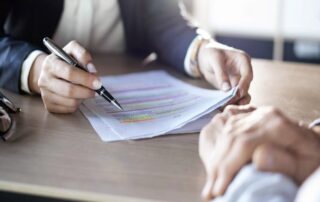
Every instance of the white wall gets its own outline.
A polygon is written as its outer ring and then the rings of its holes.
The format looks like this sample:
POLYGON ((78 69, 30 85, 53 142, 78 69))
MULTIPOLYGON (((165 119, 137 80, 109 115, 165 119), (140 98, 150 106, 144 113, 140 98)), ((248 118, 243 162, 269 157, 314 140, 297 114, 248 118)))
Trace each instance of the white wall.
POLYGON ((284 39, 307 40, 315 40, 320 42, 320 0, 194 0, 195 11, 194 14, 197 19, 200 19, 200 23, 206 28, 215 33, 229 35, 244 36, 249 37, 274 39, 275 42, 274 59, 282 59, 282 47, 284 39))

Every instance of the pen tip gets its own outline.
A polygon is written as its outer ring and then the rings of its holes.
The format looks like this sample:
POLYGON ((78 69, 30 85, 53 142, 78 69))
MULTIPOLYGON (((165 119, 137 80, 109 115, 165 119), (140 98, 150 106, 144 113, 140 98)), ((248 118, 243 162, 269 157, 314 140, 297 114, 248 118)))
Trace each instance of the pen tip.
POLYGON ((110 102, 120 110, 123 111, 124 110, 120 104, 115 100, 114 100, 110 102))

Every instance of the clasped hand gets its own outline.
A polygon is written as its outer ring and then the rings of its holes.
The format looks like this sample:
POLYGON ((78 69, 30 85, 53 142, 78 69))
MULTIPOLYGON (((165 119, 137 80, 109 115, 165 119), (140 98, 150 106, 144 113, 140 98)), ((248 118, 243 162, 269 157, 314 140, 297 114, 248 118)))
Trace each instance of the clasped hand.
POLYGON ((292 178, 297 184, 301 184, 320 164, 320 159, 319 155, 320 149, 320 132, 310 128, 291 120, 279 110, 273 107, 264 107, 257 109, 250 106, 228 106, 223 113, 216 115, 208 125, 201 131, 199 143, 199 152, 207 173, 207 180, 202 194, 204 199, 210 199, 222 195, 224 193, 234 177, 241 168, 251 161, 257 169, 262 171, 279 172, 292 178))

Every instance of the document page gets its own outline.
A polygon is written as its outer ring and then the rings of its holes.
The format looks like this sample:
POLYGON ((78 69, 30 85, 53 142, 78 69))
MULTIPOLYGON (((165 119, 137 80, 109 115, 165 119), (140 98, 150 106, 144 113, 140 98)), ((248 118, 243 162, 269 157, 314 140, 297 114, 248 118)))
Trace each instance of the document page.
MULTIPOLYGON (((187 84, 175 78, 164 71, 148 71, 150 72, 135 73, 117 76, 107 76, 101 78, 102 83, 124 108, 124 111, 120 111, 112 105, 99 96, 85 101, 81 109, 83 113, 90 122, 103 141, 112 141, 133 139, 148 138, 169 133, 175 131, 179 134, 179 129, 192 122, 198 131, 200 121, 196 124, 196 120, 213 111, 225 104, 236 94, 236 87, 228 92, 203 89, 187 84)), ((191 132, 197 131, 189 124, 187 129, 191 132)), ((181 130, 186 134, 187 130, 181 130)))

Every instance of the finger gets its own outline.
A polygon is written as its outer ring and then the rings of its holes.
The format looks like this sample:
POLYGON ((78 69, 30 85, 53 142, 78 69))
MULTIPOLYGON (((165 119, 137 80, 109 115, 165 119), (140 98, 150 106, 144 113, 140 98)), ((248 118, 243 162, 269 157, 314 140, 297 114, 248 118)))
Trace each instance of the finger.
POLYGON ((204 70, 206 71, 204 72, 203 73, 203 74, 207 82, 211 83, 210 84, 218 89, 219 89, 219 85, 216 79, 216 77, 214 73, 209 71, 204 70))
POLYGON ((68 107, 64 106, 51 103, 46 105, 45 104, 46 109, 51 113, 61 113, 59 114, 73 113, 77 111, 77 108, 68 107))
POLYGON ((53 78, 47 83, 45 88, 58 95, 70 98, 79 99, 85 99, 94 97, 95 93, 95 92, 90 89, 87 88, 80 85, 73 84, 63 80, 55 78, 53 78))
POLYGON ((45 103, 52 103, 52 104, 64 106, 70 108, 79 108, 77 107, 81 104, 82 100, 78 99, 74 99, 66 97, 61 96, 54 93, 48 90, 41 90, 41 95, 45 103))
POLYGON ((74 67, 60 60, 56 59, 54 62, 53 67, 49 69, 49 73, 53 76, 60 78, 72 83, 81 85, 90 89, 95 90, 100 88, 102 84, 101 82, 96 75, 92 74, 91 74, 80 69, 74 67))
POLYGON ((201 194, 203 199, 208 200, 212 198, 211 191, 215 180, 217 160, 214 159, 216 155, 215 152, 215 147, 216 137, 218 132, 217 127, 223 127, 224 121, 225 121, 221 115, 222 114, 217 114, 212 120, 211 122, 204 127, 201 131, 199 141, 199 154, 203 163, 204 164, 207 176, 206 184, 201 194))
POLYGON ((291 154, 286 150, 280 147, 276 146, 272 144, 264 144, 256 148, 253 155, 253 162, 257 169, 261 171, 274 172, 278 172, 286 175, 295 179, 296 170, 297 166, 297 161, 293 155, 291 154))
POLYGON ((249 94, 247 94, 247 95, 240 99, 238 102, 239 105, 246 105, 250 103, 251 99, 251 95, 249 94))
POLYGON ((253 73, 252 68, 251 61, 250 57, 246 55, 242 55, 241 57, 240 55, 240 60, 239 65, 241 77, 239 82, 239 86, 240 92, 241 97, 244 97, 248 92, 250 85, 251 82, 253 78, 253 73))
MULTIPOLYGON (((218 57, 211 57, 209 61, 209 69, 210 67, 213 71, 218 84, 218 88, 225 91, 230 90, 231 86, 229 79, 228 73, 224 61, 224 56, 218 55, 218 57)), ((222 54, 220 51, 219 54, 222 54)), ((212 54, 216 54, 218 53, 214 53, 212 54)))
POLYGON ((213 151, 214 147, 214 143, 215 141, 213 125, 209 123, 208 125, 207 125, 201 130, 199 138, 199 153, 200 157, 206 168, 206 170, 208 169, 207 166, 209 162, 210 156, 213 151))
POLYGON ((235 74, 233 75, 229 75, 229 79, 232 87, 236 87, 239 83, 240 79, 240 75, 239 74, 235 74))
POLYGON ((235 105, 240 103, 238 103, 242 98, 242 97, 240 93, 240 89, 239 88, 236 92, 235 96, 233 96, 233 98, 226 104, 229 105, 235 105))
POLYGON ((82 64, 82 65, 86 67, 87 65, 88 64, 92 62, 92 57, 90 53, 81 45, 76 41, 72 41, 68 43, 63 49, 69 54, 82 64))
POLYGON ((202 191, 201 195, 204 200, 208 201, 213 198, 211 190, 213 189, 214 184, 216 177, 215 173, 213 174, 212 175, 207 177, 206 183, 202 191))
POLYGON ((224 110, 222 114, 222 117, 223 115, 224 119, 228 119, 232 116, 239 114, 252 112, 252 111, 256 110, 256 107, 255 107, 251 105, 238 106, 236 105, 228 105, 224 110))
POLYGON ((199 154, 205 166, 207 171, 209 170, 207 165, 208 165, 210 161, 210 157, 214 150, 215 143, 217 138, 220 134, 222 129, 224 126, 225 120, 221 114, 222 113, 215 115, 209 124, 208 124, 201 130, 199 140, 199 154))
POLYGON ((243 166, 249 162, 252 156, 254 149, 255 144, 248 138, 244 139, 245 138, 242 138, 233 142, 235 143, 230 147, 229 152, 225 155, 223 159, 220 163, 217 174, 217 179, 215 183, 214 187, 212 191, 213 196, 215 197, 223 195, 229 185, 236 174, 243 166))
MULTIPOLYGON (((54 113, 72 113, 76 111, 77 109, 77 107, 72 107, 64 105, 57 104, 51 101, 50 97, 44 96, 42 96, 43 102, 45 107, 49 112, 54 113)), ((42 92, 40 93, 43 93, 43 90, 41 90, 42 92)))

